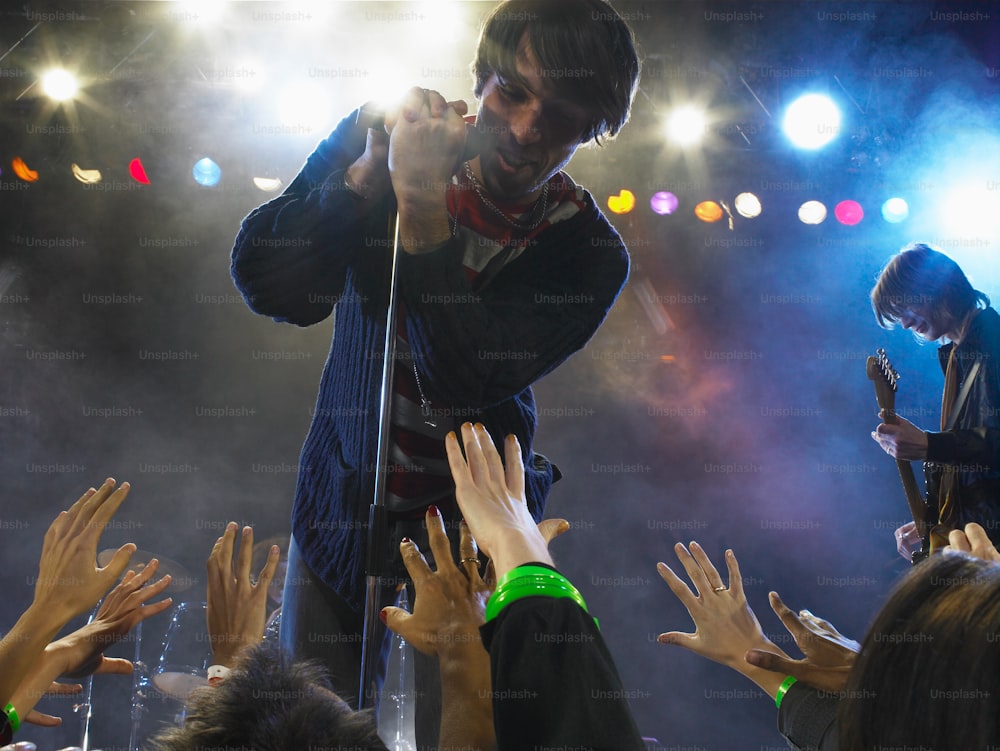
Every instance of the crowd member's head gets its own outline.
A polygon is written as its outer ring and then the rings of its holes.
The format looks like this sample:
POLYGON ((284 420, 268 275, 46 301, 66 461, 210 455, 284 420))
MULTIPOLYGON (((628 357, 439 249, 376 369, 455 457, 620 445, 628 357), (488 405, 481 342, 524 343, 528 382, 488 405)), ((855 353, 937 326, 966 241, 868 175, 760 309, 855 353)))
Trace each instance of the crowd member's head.
POLYGON ((350 749, 354 751, 385 751, 386 747, 377 736, 374 714, 367 711, 357 712, 330 690, 326 675, 322 669, 308 662, 293 662, 289 656, 274 646, 261 645, 242 652, 236 668, 217 686, 198 689, 190 695, 184 727, 164 730, 151 741, 151 747, 157 751, 193 751, 239 749, 253 749, 257 751, 290 751, 294 749, 350 749))
POLYGON ((480 103, 477 125, 481 135, 481 169, 485 186, 494 197, 513 201, 529 196, 569 161, 579 144, 617 134, 627 120, 640 69, 632 31, 612 6, 602 0, 507 0, 496 7, 484 23, 473 64, 474 92, 480 103))
POLYGON ((994 747, 1000 738, 1000 564, 969 557, 961 552, 935 555, 912 570, 896 588, 871 627, 847 684, 838 719, 840 747, 847 749, 898 748, 968 749, 994 747))
POLYGON ((989 306, 989 298, 983 293, 974 289, 958 264, 947 255, 924 244, 910 244, 891 259, 881 272, 871 293, 871 301, 878 323, 885 328, 890 328, 897 324, 912 331, 921 339, 935 341, 943 337, 951 339, 960 332, 963 322, 978 307, 989 306))

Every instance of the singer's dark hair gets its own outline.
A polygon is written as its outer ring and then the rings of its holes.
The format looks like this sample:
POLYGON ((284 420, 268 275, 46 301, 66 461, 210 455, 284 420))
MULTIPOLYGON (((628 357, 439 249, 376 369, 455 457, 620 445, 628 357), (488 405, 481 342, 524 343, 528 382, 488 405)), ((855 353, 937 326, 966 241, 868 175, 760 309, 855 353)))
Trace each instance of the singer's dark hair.
POLYGON ((488 79, 494 73, 524 84, 517 72, 516 51, 525 31, 543 74, 549 76, 562 95, 589 110, 592 116, 581 137, 581 143, 616 135, 627 121, 638 80, 640 68, 633 32, 618 12, 606 0, 505 0, 493 10, 484 23, 472 69, 475 80, 475 96, 480 97, 488 79))
POLYGON ((961 323, 967 314, 978 306, 985 307, 989 305, 989 298, 985 293, 975 290, 957 263, 945 254, 924 243, 914 243, 905 247, 887 263, 879 275, 877 282, 871 293, 871 301, 878 323, 885 328, 890 328, 904 316, 908 309, 933 309, 949 329, 961 323))

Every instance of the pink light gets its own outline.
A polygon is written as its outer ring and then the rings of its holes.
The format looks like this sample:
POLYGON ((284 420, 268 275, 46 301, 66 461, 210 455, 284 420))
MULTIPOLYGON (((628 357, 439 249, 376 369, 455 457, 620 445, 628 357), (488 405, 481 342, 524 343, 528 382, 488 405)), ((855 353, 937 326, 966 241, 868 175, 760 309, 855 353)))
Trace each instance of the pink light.
POLYGON ((836 219, 843 224, 849 226, 853 226, 861 222, 864 217, 864 211, 862 207, 858 202, 851 200, 845 200, 837 204, 834 211, 836 219))

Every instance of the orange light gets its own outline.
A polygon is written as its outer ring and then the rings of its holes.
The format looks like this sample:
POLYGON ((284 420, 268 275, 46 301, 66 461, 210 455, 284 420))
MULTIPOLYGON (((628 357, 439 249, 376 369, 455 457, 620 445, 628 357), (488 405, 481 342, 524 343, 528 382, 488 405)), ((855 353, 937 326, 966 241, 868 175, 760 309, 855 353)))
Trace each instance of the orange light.
POLYGON ((663 362, 675 362, 676 358, 672 355, 661 355, 659 359, 663 362))
POLYGON ((24 181, 29 183, 37 181, 39 177, 39 175, 37 171, 30 169, 21 157, 15 157, 12 161, 12 167, 17 177, 24 181))
POLYGON ((705 222, 710 223, 716 222, 722 219, 723 215, 723 211, 720 205, 714 201, 704 201, 696 205, 694 212, 697 218, 705 222))

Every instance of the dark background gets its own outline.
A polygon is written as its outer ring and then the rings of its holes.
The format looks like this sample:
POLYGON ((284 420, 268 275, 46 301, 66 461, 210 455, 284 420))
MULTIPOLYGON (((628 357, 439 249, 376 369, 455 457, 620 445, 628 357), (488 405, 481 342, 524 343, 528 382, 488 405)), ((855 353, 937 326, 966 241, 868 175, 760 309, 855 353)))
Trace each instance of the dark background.
MULTIPOLYGON (((688 653, 654 643, 659 632, 690 627, 689 617, 655 573, 656 561, 674 562, 673 543, 697 539, 721 566, 723 549, 733 547, 764 630, 786 647, 788 638, 766 603, 772 587, 794 608, 809 607, 857 638, 906 564, 896 555, 892 531, 908 518, 894 465, 868 437, 878 418, 864 358, 883 345, 902 374, 898 410, 925 429, 937 426, 941 381, 933 347, 876 327, 866 296, 882 264, 907 241, 932 241, 953 253, 978 288, 997 298, 1000 159, 995 128, 1000 72, 1000 24, 995 3, 617 2, 636 30, 646 63, 631 122, 613 143, 579 151, 568 171, 601 202, 626 187, 639 197, 635 212, 611 218, 632 248, 632 278, 606 323, 588 347, 536 386, 541 421, 536 444, 566 475, 550 496, 548 515, 569 518, 573 530, 553 545, 560 565, 599 616, 643 732, 670 749, 781 749, 773 705, 740 676, 688 653), (792 150, 778 130, 783 106, 807 86, 830 92, 845 108, 844 131, 830 147, 811 155, 792 150), (664 142, 659 123, 672 104, 704 103, 716 118, 702 147, 682 151, 664 142), (691 211, 703 199, 730 201, 742 190, 756 191, 765 205, 760 219, 704 224, 691 211), (858 226, 802 225, 795 216, 800 202, 816 198, 831 206, 848 197, 861 202, 867 215, 858 226), (912 217, 898 226, 882 221, 878 207, 893 194, 908 198, 912 217), (661 218, 647 208, 650 193, 666 188, 681 197, 679 212, 661 218)), ((352 107, 381 91, 381 79, 439 89, 449 98, 472 98, 468 69, 479 21, 493 3, 231 3, 214 25, 204 22, 211 3, 30 3, 5 6, 0 19, 0 498, 4 631, 29 602, 43 532, 59 510, 108 475, 133 483, 132 493, 101 542, 105 548, 132 541, 185 567, 175 602, 203 600, 203 560, 228 519, 254 525, 259 536, 286 533, 298 459, 330 337, 331 320, 304 330, 254 316, 228 278, 228 254, 241 217, 270 196, 252 185, 255 175, 290 180, 317 141, 352 107), (320 84, 329 113, 321 126, 280 123, 274 103, 300 83, 320 84), (57 108, 41 96, 35 78, 56 60, 79 70, 86 84, 74 106, 57 108), (191 180, 191 164, 207 154, 223 168, 219 186, 205 189, 191 180), (104 173, 100 186, 82 186, 70 173, 71 162, 104 173), (18 155, 41 175, 29 186, 10 167, 18 155), (133 183, 126 167, 140 156, 152 184, 133 183)), ((123 750, 128 740, 129 680, 106 677, 97 684, 93 746, 123 750)), ((69 699, 46 704, 66 717, 65 729, 21 732, 44 750, 80 742, 69 699)), ((144 627, 143 658, 156 663, 169 617, 163 614, 144 627)))

